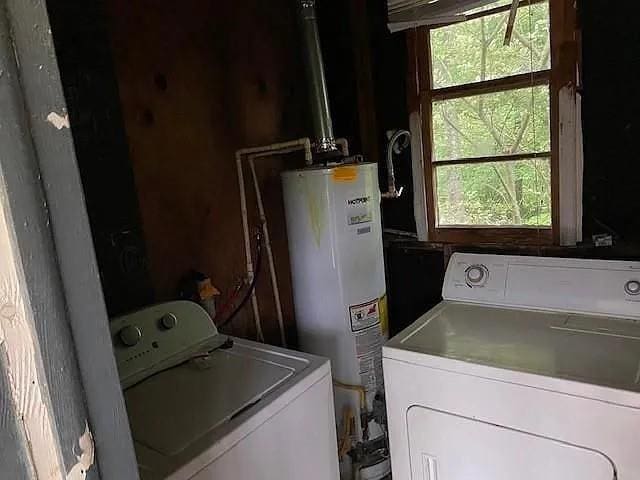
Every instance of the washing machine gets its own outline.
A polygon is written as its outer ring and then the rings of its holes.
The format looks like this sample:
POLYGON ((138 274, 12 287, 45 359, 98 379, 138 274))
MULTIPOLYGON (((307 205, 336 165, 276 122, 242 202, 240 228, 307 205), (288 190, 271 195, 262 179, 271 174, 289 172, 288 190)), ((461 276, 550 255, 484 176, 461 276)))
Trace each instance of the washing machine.
POLYGON ((115 352, 142 480, 248 480, 252 479, 281 480, 292 479, 334 480, 339 479, 331 375, 328 359, 286 350, 219 334, 207 313, 196 303, 179 301, 153 306, 112 320, 111 328, 115 352))
POLYGON ((640 262, 611 261, 484 255, 454 254, 449 262, 443 286, 443 301, 386 344, 383 354, 393 478, 400 480, 638 480, 640 471, 640 262))

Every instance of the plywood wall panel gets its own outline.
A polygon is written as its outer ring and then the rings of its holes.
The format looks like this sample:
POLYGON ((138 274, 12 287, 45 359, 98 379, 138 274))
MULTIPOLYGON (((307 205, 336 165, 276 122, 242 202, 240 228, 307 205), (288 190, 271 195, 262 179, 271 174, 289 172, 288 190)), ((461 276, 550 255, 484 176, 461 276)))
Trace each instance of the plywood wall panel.
MULTIPOLYGON (((168 1, 164 0, 108 0, 108 23, 130 152, 149 257, 150 270, 158 300, 174 298, 180 278, 190 269, 204 271, 225 293, 244 273, 244 254, 234 153, 237 148, 291 139, 305 133, 307 120, 293 4, 286 0, 207 1, 203 0, 168 1)), ((275 254, 284 286, 283 296, 289 325, 293 324, 286 245, 279 237, 275 254)), ((265 326, 270 342, 278 339, 265 262, 259 290, 264 306, 265 326)), ((267 199, 279 194, 279 169, 261 170, 261 182, 268 188, 267 199)), ((236 323, 232 333, 252 337, 252 316, 244 314, 236 323)), ((269 200, 268 216, 278 230, 283 230, 282 210, 278 202, 269 200)), ((252 224, 258 226, 257 216, 254 209, 251 213, 252 224)))

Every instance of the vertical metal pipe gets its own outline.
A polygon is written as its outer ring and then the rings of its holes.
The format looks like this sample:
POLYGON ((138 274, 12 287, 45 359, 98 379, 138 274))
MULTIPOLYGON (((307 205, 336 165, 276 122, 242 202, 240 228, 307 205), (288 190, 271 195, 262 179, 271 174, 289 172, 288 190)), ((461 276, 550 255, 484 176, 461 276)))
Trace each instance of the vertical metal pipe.
POLYGON ((330 152, 337 150, 333 132, 323 61, 315 9, 315 0, 298 0, 303 44, 303 51, 310 101, 313 126, 314 148, 317 153, 330 152))
POLYGON ((411 135, 409 131, 400 128, 391 134, 387 146, 387 154, 386 158, 387 166, 387 175, 388 191, 382 194, 382 198, 398 198, 402 195, 403 187, 398 188, 397 190, 395 172, 393 161, 393 153, 400 153, 402 150, 410 145, 411 135))

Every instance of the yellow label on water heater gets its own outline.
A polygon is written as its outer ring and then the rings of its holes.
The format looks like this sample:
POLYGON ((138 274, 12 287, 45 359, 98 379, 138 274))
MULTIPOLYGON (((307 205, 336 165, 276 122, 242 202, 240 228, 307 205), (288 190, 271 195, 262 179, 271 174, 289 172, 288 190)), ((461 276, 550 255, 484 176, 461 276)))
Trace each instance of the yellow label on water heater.
POLYGON ((388 337, 389 333, 389 328, 388 307, 387 298, 386 294, 379 299, 379 314, 381 331, 384 336, 388 337))
POLYGON ((358 172, 357 167, 353 166, 341 166, 333 169, 332 173, 332 177, 335 182, 353 182, 357 180, 358 172))

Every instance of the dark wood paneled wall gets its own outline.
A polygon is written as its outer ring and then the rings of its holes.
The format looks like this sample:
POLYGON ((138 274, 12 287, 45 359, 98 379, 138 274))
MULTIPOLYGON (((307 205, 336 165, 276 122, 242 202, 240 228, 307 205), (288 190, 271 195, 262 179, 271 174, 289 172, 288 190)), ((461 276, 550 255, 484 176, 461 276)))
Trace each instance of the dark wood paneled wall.
MULTIPOLYGON (((305 86, 298 48, 298 35, 293 2, 287 0, 228 2, 189 0, 179 2, 164 0, 107 0, 108 28, 118 81, 125 125, 148 252, 149 266, 157 300, 174 299, 181 278, 192 268, 206 273, 225 294, 246 272, 234 151, 238 148, 287 140, 305 134, 307 122, 305 86)), ((279 175, 285 160, 266 160, 259 170, 269 217, 288 326, 294 325, 279 175)), ((264 326, 268 341, 277 342, 277 328, 265 260, 259 281, 259 297, 263 306, 264 326)), ((235 322, 232 333, 253 337, 252 316, 247 312, 235 322)), ((260 224, 253 206, 249 217, 254 228, 260 224)), ((303 161, 298 157, 286 161, 291 165, 303 161)), ((249 205, 256 205, 250 192, 249 205)))
POLYGON ((123 124, 117 84, 107 35, 103 0, 48 0, 47 4, 59 67, 68 108, 75 149, 83 184, 86 204, 91 225, 94 244, 100 270, 103 291, 109 314, 113 316, 141 307, 153 301, 153 292, 147 265, 145 246, 133 176, 123 124))
POLYGON ((626 0, 612 3, 605 0, 579 0, 578 5, 582 27, 583 95, 584 173, 584 218, 585 234, 602 233, 613 233, 618 241, 633 244, 640 253, 640 201, 638 197, 638 180, 640 176, 640 163, 638 159, 638 140, 640 136, 640 95, 635 80, 640 49, 640 32, 634 20, 638 10, 637 2, 626 0))
MULTIPOLYGON (((317 9, 330 98, 336 135, 349 138, 352 153, 363 154, 367 161, 379 162, 379 179, 383 192, 387 187, 387 176, 385 161, 387 139, 386 131, 401 128, 408 129, 409 122, 405 88, 407 63, 406 39, 403 33, 391 34, 387 27, 386 0, 319 0, 317 9)), ((406 149, 403 154, 395 157, 397 186, 404 186, 404 195, 399 199, 384 201, 382 206, 384 227, 409 231, 415 231, 413 208, 410 152, 406 149)))

